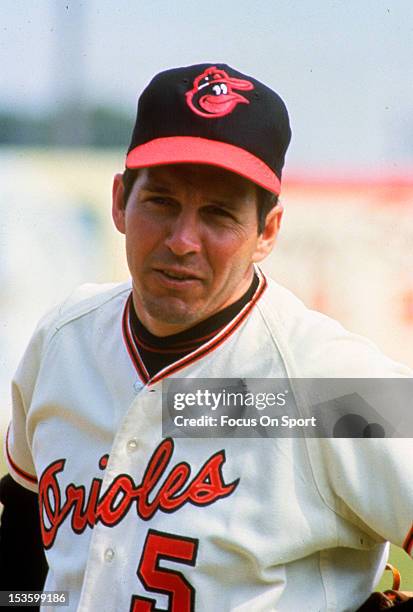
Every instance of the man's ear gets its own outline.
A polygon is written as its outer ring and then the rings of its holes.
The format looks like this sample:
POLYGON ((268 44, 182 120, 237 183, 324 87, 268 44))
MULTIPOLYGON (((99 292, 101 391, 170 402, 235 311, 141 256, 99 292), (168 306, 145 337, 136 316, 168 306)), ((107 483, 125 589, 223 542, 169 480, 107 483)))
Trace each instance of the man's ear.
POLYGON ((119 232, 125 234, 125 212, 124 193, 124 189, 122 175, 123 174, 117 173, 114 178, 112 192, 112 217, 115 225, 119 232))
POLYGON ((258 236, 256 249, 254 253, 252 261, 256 263, 261 261, 270 254, 276 241, 279 231, 284 210, 282 204, 278 201, 277 205, 271 209, 267 215, 263 232, 258 236))

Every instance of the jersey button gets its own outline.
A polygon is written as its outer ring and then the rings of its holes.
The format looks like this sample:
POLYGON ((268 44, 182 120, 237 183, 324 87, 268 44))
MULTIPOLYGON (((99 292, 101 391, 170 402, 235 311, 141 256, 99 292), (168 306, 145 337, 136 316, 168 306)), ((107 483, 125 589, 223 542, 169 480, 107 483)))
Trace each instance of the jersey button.
POLYGON ((104 556, 105 561, 110 563, 114 559, 115 553, 113 549, 109 548, 108 547, 105 551, 104 556))
POLYGON ((133 388, 135 392, 135 393, 139 393, 141 390, 143 386, 141 382, 138 380, 133 384, 133 388))
POLYGON ((137 450, 138 444, 138 442, 136 438, 131 438, 127 443, 127 451, 131 453, 137 450))

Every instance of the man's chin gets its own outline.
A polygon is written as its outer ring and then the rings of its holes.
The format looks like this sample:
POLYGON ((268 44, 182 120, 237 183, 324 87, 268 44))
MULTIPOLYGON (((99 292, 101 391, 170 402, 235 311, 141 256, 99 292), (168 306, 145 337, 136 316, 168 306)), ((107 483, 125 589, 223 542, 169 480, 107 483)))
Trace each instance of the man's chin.
MULTIPOLYGON (((168 299, 146 300, 143 303, 143 317, 140 316, 142 323, 148 327, 149 319, 152 323, 151 327, 166 326, 176 326, 179 328, 185 329, 193 326, 203 318, 201 314, 201 309, 194 304, 189 304, 177 298, 166 298, 168 299)), ((173 331, 170 333, 178 333, 180 329, 173 331)))

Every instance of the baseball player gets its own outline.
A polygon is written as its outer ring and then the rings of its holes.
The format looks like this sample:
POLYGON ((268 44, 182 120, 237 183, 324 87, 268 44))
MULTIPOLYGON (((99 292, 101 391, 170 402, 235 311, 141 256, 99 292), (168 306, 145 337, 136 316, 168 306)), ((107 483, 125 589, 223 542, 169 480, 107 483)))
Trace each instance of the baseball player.
MULTIPOLYGON (((338 323, 305 307, 295 296, 264 275, 257 265, 270 253, 278 234, 283 209, 278 199, 285 154, 290 140, 289 114, 279 96, 259 81, 224 64, 206 64, 168 70, 155 76, 141 95, 124 174, 114 177, 113 217, 116 228, 124 235, 131 282, 103 286, 85 285, 40 321, 13 380, 13 415, 4 448, 14 486, 5 484, 3 532, 13 532, 13 491, 18 485, 39 497, 41 534, 48 568, 44 591, 69 591, 68 610, 109 612, 354 611, 368 598, 386 563, 389 540, 411 551, 413 492, 409 467, 413 460, 413 449, 409 439, 277 437, 243 439, 210 437, 198 438, 163 436, 162 393, 169 380, 210 379, 380 378, 411 377, 412 371, 382 355, 372 343, 343 329, 338 323)), ((14 521, 31 522, 22 506, 14 521)))

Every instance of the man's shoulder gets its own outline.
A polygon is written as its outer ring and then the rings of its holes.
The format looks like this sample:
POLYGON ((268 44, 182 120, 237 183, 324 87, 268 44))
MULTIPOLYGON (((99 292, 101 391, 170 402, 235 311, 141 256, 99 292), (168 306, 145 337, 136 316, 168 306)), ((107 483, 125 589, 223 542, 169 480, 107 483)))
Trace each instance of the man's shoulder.
POLYGON ((352 336, 351 332, 347 330, 336 320, 320 312, 311 309, 291 291, 269 278, 267 278, 268 286, 260 305, 263 316, 270 328, 275 332, 278 337, 283 337, 291 349, 299 346, 301 350, 307 350, 319 347, 321 344, 334 339, 352 336))
POLYGON ((259 306, 266 322, 286 361, 291 365, 292 375, 299 377, 343 377, 412 376, 411 372, 407 367, 390 359, 369 339, 347 329, 338 321, 324 314, 309 308, 293 293, 268 278, 268 287, 259 306))
POLYGON ((264 316, 272 318, 287 332, 308 331, 317 326, 319 332, 322 327, 325 332, 333 330, 338 333, 349 333, 338 321, 320 312, 311 309, 298 297, 290 290, 279 284, 274 280, 267 277, 267 289, 264 294, 262 300, 264 316))
POLYGON ((300 314, 302 315, 311 311, 298 296, 288 289, 274 280, 274 279, 266 275, 267 288, 264 296, 273 303, 277 305, 277 311, 279 311, 281 315, 287 316, 300 314))
POLYGON ((37 332, 42 332, 48 335, 53 334, 58 331, 63 327, 80 318, 98 312, 105 307, 119 308, 119 301, 124 302, 131 291, 131 283, 129 281, 121 283, 110 283, 94 284, 90 283, 84 284, 78 287, 63 301, 49 311, 40 321, 37 328, 37 332))
POLYGON ((65 301, 60 304, 59 311, 59 318, 62 323, 72 318, 76 318, 83 315, 100 308, 107 304, 114 302, 118 298, 122 298, 129 295, 131 291, 131 281, 120 283, 114 283, 94 284, 90 283, 79 286, 71 293, 65 301))
MULTIPOLYGON (((119 284, 83 285, 74 290, 69 297, 46 313, 39 321, 30 339, 16 373, 15 379, 21 386, 33 384, 33 377, 38 370, 43 355, 54 339, 66 337, 64 332, 74 328, 70 326, 85 322, 84 317, 106 316, 106 320, 114 315, 118 316, 123 310, 124 305, 131 290, 130 282, 119 284)), ((86 320, 86 327, 76 329, 79 336, 87 328, 93 333, 96 328, 91 320, 86 320)))

